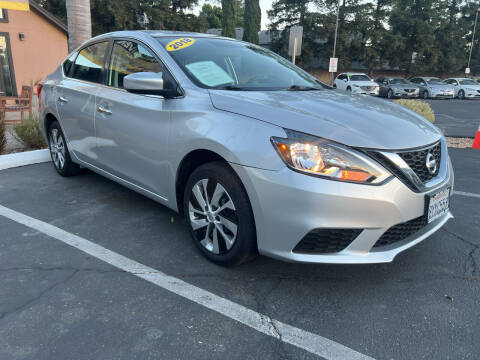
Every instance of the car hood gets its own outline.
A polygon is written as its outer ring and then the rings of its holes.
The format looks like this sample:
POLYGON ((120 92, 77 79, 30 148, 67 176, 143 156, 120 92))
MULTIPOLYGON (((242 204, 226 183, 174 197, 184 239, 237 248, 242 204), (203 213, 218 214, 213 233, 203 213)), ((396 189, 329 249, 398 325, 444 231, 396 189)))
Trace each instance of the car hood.
POLYGON ((441 89, 452 90, 455 88, 451 85, 445 84, 427 84, 428 87, 431 87, 435 89, 441 89))
POLYGON ((282 127, 318 136, 351 146, 358 147, 382 149, 402 149, 418 147, 435 142, 441 138, 441 134, 438 129, 422 117, 403 107, 385 100, 361 95, 342 94, 332 90, 308 91, 235 91, 209 90, 214 108, 258 119, 282 127))
POLYGON ((469 88, 477 90, 480 90, 480 84, 476 85, 458 85, 462 88, 469 88))
POLYGON ((418 87, 418 86, 411 84, 391 84, 390 87, 397 89, 417 89, 418 87))
POLYGON ((352 85, 365 86, 379 86, 376 82, 368 81, 352 81, 350 82, 352 85))

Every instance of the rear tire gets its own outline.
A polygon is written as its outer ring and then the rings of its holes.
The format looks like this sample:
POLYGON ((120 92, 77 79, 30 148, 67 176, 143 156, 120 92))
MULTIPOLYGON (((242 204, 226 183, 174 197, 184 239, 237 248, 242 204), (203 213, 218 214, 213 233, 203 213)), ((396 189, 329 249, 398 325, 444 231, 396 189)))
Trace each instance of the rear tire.
POLYGON ((80 173, 81 169, 79 165, 73 162, 72 162, 67 145, 63 132, 58 121, 54 121, 50 126, 48 130, 48 143, 53 164, 56 170, 61 176, 68 177, 76 175, 80 173))
POLYGON ((195 246, 211 261, 219 265, 226 266, 237 265, 252 259, 258 255, 255 222, 248 196, 241 182, 231 168, 223 162, 212 162, 200 166, 192 172, 185 187, 183 205, 185 219, 188 225, 195 246))

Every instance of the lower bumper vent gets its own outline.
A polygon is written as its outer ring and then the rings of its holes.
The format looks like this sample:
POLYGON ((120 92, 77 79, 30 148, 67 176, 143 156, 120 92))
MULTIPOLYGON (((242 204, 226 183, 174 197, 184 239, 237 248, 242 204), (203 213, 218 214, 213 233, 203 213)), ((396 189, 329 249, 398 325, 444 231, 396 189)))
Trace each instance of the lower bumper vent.
POLYGON ((314 229, 307 234, 296 246, 293 251, 294 253, 312 254, 333 253, 340 252, 353 242, 362 231, 362 229, 314 229))
POLYGON ((406 222, 394 226, 387 230, 374 245, 374 248, 389 245, 403 240, 424 228, 428 223, 427 216, 423 215, 422 216, 406 222))

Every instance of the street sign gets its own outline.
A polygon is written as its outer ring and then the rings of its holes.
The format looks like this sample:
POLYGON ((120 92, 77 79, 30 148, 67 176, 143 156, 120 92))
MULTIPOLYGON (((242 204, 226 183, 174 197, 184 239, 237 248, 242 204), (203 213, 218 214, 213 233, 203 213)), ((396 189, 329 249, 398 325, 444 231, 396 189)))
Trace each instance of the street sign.
POLYGON ((470 74, 470 68, 466 68, 465 70, 465 74, 470 74))
POLYGON ((25 11, 29 11, 29 0, 12 0, 8 1, 0 1, 1 8, 5 9, 16 10, 25 11))
POLYGON ((290 29, 289 48, 288 55, 293 57, 294 56, 300 56, 301 54, 302 41, 303 33, 303 27, 301 26, 292 26, 290 29))
POLYGON ((329 68, 329 72, 332 73, 333 73, 337 72, 338 58, 330 58, 329 68))

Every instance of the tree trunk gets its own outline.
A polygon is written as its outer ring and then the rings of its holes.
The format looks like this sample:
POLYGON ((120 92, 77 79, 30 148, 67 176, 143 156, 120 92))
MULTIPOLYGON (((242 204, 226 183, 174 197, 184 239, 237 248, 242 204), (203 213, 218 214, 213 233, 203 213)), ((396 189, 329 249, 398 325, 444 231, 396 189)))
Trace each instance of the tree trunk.
POLYGON ((66 0, 67 17, 68 21, 69 43, 69 51, 71 52, 85 41, 91 38, 92 34, 90 4, 90 0, 66 0))

